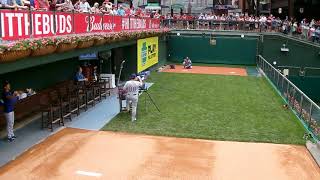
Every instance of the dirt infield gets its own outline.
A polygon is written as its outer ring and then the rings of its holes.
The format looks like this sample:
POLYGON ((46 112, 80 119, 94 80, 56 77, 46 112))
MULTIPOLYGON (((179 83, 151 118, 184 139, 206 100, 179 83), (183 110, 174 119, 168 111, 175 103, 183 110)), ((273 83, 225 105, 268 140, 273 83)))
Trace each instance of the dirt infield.
POLYGON ((208 179, 230 180, 239 179, 249 180, 250 179, 268 180, 273 179, 304 179, 312 180, 320 179, 320 174, 319 169, 304 146, 300 146, 257 143, 229 142, 151 136, 126 134, 107 132, 91 131, 67 128, 59 132, 26 152, 15 160, 0 169, 0 179, 18 180, 37 179, 45 180, 88 179, 143 179, 147 180, 154 179, 199 179, 203 180, 208 179))
POLYGON ((175 69, 171 69, 168 67, 162 70, 161 72, 181 73, 185 73, 200 74, 206 74, 225 75, 230 75, 243 76, 247 76, 247 73, 245 68, 222 67, 198 66, 193 66, 193 68, 191 69, 184 69, 183 66, 179 65, 176 65, 175 69))

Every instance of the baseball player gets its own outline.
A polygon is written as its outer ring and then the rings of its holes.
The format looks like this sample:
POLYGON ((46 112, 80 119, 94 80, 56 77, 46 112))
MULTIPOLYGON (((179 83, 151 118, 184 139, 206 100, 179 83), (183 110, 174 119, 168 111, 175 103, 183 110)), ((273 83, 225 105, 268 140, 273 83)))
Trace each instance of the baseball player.
POLYGON ((130 80, 126 82, 123 89, 125 90, 126 94, 126 107, 128 112, 130 109, 130 102, 132 106, 132 111, 131 118, 132 122, 135 121, 136 121, 136 113, 138 101, 139 93, 139 89, 143 84, 143 83, 140 77, 135 75, 136 74, 132 74, 130 77, 130 80))
POLYGON ((185 69, 192 69, 192 63, 190 59, 188 58, 190 57, 186 57, 184 60, 183 65, 185 69))
POLYGON ((3 90, 2 95, 4 110, 4 115, 7 122, 8 141, 11 142, 15 140, 16 138, 13 131, 14 125, 14 107, 16 103, 18 100, 18 93, 16 92, 11 92, 11 87, 9 82, 7 81, 6 80, 3 84, 3 90))

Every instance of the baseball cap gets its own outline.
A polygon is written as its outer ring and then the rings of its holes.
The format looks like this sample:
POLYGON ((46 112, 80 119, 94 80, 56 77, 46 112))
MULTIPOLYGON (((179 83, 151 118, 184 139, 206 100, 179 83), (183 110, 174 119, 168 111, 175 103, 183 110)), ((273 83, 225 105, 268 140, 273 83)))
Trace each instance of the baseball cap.
POLYGON ((136 74, 131 74, 130 77, 130 79, 135 79, 137 77, 136 74))

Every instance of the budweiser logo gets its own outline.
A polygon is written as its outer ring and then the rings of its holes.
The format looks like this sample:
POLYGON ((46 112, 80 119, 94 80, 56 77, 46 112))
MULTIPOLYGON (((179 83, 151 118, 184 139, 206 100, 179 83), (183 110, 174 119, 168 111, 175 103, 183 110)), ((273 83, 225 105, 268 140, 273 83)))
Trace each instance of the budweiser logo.
POLYGON ((103 22, 103 17, 89 16, 87 16, 85 20, 85 21, 87 25, 87 31, 89 32, 94 31, 109 30, 113 30, 115 28, 116 24, 109 21, 110 22, 103 22))

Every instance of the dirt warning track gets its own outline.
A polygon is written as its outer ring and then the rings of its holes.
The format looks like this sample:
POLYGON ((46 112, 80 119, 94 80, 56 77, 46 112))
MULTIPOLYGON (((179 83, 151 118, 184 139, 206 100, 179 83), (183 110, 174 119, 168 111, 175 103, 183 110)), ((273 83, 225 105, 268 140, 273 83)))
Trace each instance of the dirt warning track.
POLYGON ((90 179, 113 179, 117 180, 126 179, 141 179, 145 180, 158 179, 170 179, 174 180, 187 179, 198 179, 202 180, 209 179, 229 180, 240 179, 246 180, 255 179, 263 180, 278 179, 300 179, 313 180, 320 179, 320 173, 318 167, 304 146, 257 143, 231 142, 152 136, 85 130, 66 128, 39 144, 30 149, 15 160, 6 165, 0 169, 0 179, 19 180, 39 179, 43 180, 90 179))

